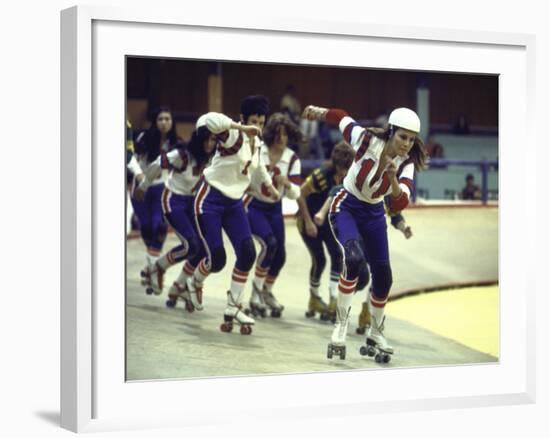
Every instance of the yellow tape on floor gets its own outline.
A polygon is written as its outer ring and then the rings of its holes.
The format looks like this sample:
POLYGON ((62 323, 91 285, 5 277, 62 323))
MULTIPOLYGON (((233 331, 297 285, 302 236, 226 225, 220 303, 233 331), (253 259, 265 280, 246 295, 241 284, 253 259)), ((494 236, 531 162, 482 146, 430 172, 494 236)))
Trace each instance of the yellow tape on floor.
POLYGON ((445 337, 452 339, 476 350, 498 357, 499 353, 499 301, 498 286, 489 286, 487 287, 476 287, 418 294, 392 301, 386 305, 386 312, 388 316, 405 320, 445 337))

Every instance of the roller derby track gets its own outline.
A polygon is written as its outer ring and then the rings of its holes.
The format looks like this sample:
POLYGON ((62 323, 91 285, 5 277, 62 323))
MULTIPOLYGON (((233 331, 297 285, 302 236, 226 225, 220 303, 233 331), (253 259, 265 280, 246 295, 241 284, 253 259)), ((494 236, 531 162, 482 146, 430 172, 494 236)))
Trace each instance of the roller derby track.
MULTIPOLYGON (((140 238, 127 241, 127 267, 126 316, 127 340, 126 351, 128 380, 170 379, 205 377, 309 372, 483 363, 499 361, 497 357, 482 352, 407 321, 387 316, 385 334, 395 351, 389 363, 378 363, 360 348, 365 345, 365 336, 354 334, 365 293, 359 291, 354 298, 344 360, 335 354, 332 359, 327 359, 327 347, 333 327, 332 323, 304 317, 309 298, 308 285, 310 258, 296 230, 294 219, 286 220, 287 261, 275 286, 274 293, 285 309, 280 318, 258 317, 251 333, 242 335, 238 326, 230 332, 220 331, 234 259, 230 245, 226 240, 227 264, 221 273, 211 275, 205 283, 203 299, 204 311, 186 312, 184 301, 178 300, 174 309, 166 306, 168 290, 181 269, 181 264, 166 271, 162 296, 147 295, 141 281, 140 272, 144 265, 144 248, 140 238)), ((459 285, 496 283, 498 279, 498 208, 423 208, 406 211, 406 218, 413 231, 413 237, 408 241, 398 230, 388 227, 394 281, 390 298, 394 300, 405 294, 451 287, 459 285)), ((328 302, 328 265, 322 281, 322 298, 328 302)), ((252 270, 244 294, 243 307, 247 307, 251 292, 252 270)), ((177 244, 176 236, 171 232, 165 245, 166 250, 177 244)))

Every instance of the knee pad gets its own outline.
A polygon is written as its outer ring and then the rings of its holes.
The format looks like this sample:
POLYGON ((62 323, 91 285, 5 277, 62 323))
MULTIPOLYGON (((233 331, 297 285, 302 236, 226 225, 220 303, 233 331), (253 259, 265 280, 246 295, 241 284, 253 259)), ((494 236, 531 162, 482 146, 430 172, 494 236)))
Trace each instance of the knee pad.
POLYGON ((225 251, 223 247, 218 247, 211 251, 210 258, 211 258, 210 263, 210 272, 214 273, 219 272, 223 269, 226 263, 226 255, 225 251))
POLYGON ((275 237, 271 233, 264 241, 266 246, 264 259, 262 263, 263 266, 267 267, 271 266, 276 254, 278 247, 278 243, 275 237))
POLYGON ((246 272, 250 271, 255 261, 256 256, 256 252, 252 238, 251 237, 243 240, 241 243, 237 256, 236 267, 240 270, 246 272))
POLYGON ((202 244, 201 244, 200 240, 196 237, 192 237, 187 240, 188 247, 187 258, 190 259, 195 259, 201 251, 202 244))
POLYGON ((372 278, 373 283, 372 286, 374 296, 380 299, 385 299, 388 295, 393 282, 392 275, 392 271, 390 265, 386 264, 371 264, 372 278))
POLYGON ((286 252, 284 246, 277 251, 273 260, 270 271, 269 270, 269 275, 276 277, 277 277, 280 271, 284 265, 286 261, 286 252))
POLYGON ((153 234, 152 227, 150 222, 144 222, 140 223, 140 232, 142 237, 145 242, 149 242, 152 240, 153 234))
POLYGON ((364 263, 361 263, 358 278, 357 289, 355 289, 359 291, 362 290, 368 285, 370 278, 369 270, 368 266, 366 262, 362 262, 364 263))
POLYGON ((168 227, 166 223, 167 222, 162 221, 157 225, 156 230, 156 238, 159 243, 163 243, 165 241, 167 233, 168 227))
POLYGON ((358 240, 353 239, 346 242, 344 246, 345 256, 346 271, 346 275, 349 279, 358 277, 361 267, 361 265, 365 263, 365 259, 363 251, 360 244, 358 240))

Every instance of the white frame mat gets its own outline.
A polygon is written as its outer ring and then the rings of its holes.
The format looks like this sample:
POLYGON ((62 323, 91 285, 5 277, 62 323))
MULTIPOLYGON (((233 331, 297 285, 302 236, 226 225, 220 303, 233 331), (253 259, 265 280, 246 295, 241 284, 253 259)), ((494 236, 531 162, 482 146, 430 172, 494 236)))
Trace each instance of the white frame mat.
POLYGON ((535 156, 534 125, 534 66, 535 38, 531 35, 388 26, 351 22, 314 21, 289 17, 253 17, 235 14, 229 24, 224 16, 208 10, 208 18, 198 6, 187 5, 180 10, 162 11, 79 6, 61 12, 62 157, 61 162, 61 295, 61 426, 74 431, 98 432, 107 430, 189 426, 270 421, 389 412, 532 403, 535 399, 535 286, 528 258, 514 255, 531 253, 535 246, 536 192, 527 188, 536 186, 536 174, 526 158, 535 156), (499 74, 499 164, 500 180, 499 255, 501 322, 500 361, 495 364, 364 370, 341 372, 125 383, 125 291, 124 190, 117 188, 124 184, 125 150, 116 148, 124 143, 125 55, 373 67, 380 68, 499 74), (255 394, 252 405, 238 402, 231 394, 255 394), (515 145, 521 145, 522 153, 513 154, 515 145), (520 222, 524 233, 513 232, 520 222), (289 50, 297 42, 301 50, 289 50), (367 49, 370 56, 360 56, 367 49))

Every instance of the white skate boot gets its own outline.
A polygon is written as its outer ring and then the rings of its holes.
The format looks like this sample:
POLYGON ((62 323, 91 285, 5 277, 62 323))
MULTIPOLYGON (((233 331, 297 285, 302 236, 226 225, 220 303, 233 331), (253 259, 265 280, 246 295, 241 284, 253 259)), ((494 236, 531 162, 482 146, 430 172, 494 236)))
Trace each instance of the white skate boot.
POLYGON ((176 305, 178 300, 183 300, 186 310, 191 313, 195 310, 195 309, 191 301, 190 295, 188 290, 186 284, 182 284, 175 281, 170 288, 168 292, 168 298, 166 302, 166 306, 173 309, 176 305))
POLYGON ((345 344, 349 322, 349 316, 351 307, 346 308, 338 306, 336 311, 337 315, 337 319, 332 333, 331 340, 328 346, 327 356, 330 360, 333 356, 333 354, 338 354, 341 360, 345 359, 346 353, 346 348, 345 344))
POLYGON ((156 262, 149 271, 150 279, 150 283, 146 293, 150 294, 152 293, 158 295, 162 294, 163 289, 164 275, 165 271, 156 262))
POLYGON ((186 291, 182 294, 182 298, 186 301, 186 309, 191 312, 193 310, 189 310, 188 305, 193 307, 194 310, 202 311, 204 308, 202 304, 202 296, 203 294, 202 285, 197 284, 193 278, 194 277, 188 277, 186 284, 186 291))
POLYGON ((262 295, 262 299, 268 309, 269 308, 271 311, 271 316, 276 318, 280 318, 283 310, 284 310, 284 306, 280 304, 272 292, 268 291, 265 286, 261 294, 262 295))
POLYGON ((224 312, 224 323, 221 324, 220 328, 222 332, 228 333, 232 331, 234 322, 240 325, 240 333, 244 335, 248 335, 252 333, 252 325, 254 325, 255 321, 254 319, 246 315, 242 309, 242 305, 235 300, 229 290, 227 293, 227 306, 224 312))
POLYGON ((262 292, 258 289, 254 283, 252 285, 252 292, 251 297, 249 303, 249 309, 246 309, 245 312, 248 315, 252 314, 253 317, 261 316, 263 319, 266 315, 266 311, 267 307, 265 301, 264 303, 262 292))
POLYGON ((360 354, 369 356, 374 358, 377 363, 389 363, 391 359, 391 356, 394 352, 393 346, 389 345, 384 335, 383 336, 385 316, 384 316, 379 324, 374 315, 371 315, 371 323, 367 330, 366 345, 360 348, 360 354))

